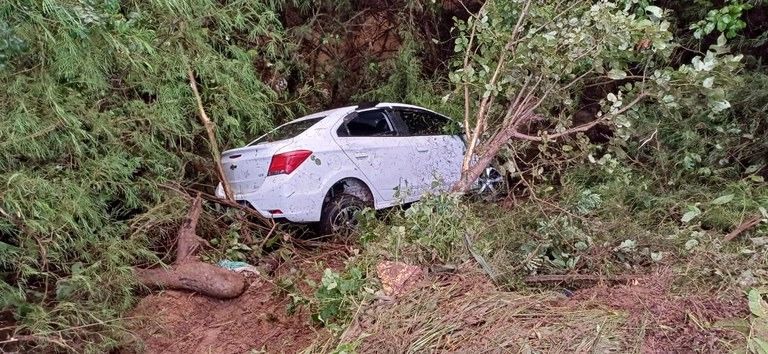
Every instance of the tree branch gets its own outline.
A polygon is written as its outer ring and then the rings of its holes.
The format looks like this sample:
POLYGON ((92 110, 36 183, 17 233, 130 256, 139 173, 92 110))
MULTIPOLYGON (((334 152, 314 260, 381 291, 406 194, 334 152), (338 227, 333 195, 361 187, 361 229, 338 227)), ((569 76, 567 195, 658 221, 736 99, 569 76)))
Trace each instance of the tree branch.
POLYGON ((724 238, 722 242, 729 242, 736 238, 739 235, 750 228, 760 223, 761 219, 759 214, 747 220, 737 227, 724 238))
MULTIPOLYGON (((643 99, 648 96, 644 91, 638 95, 634 100, 615 113, 607 115, 590 123, 571 128, 559 133, 548 135, 546 139, 549 140, 576 133, 586 131, 614 117, 624 113, 643 99)), ((515 129, 512 133, 511 137, 523 140, 534 141, 540 142, 545 140, 545 138, 521 133, 515 129)))
POLYGON ((198 91, 193 72, 191 67, 188 67, 188 74, 189 82, 193 92, 198 108, 201 122, 205 127, 214 161, 216 165, 216 170, 225 192, 226 198, 231 201, 234 201, 234 195, 232 191, 222 167, 220 157, 220 153, 214 131, 214 125, 207 115, 204 109, 201 98, 198 91))

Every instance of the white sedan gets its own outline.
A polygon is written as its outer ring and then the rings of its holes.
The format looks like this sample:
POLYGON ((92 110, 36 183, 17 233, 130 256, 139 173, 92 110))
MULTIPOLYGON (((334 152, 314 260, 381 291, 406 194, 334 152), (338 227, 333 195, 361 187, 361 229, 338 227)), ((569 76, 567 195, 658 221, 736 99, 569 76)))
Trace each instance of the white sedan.
MULTIPOLYGON (((225 151, 221 157, 222 165, 236 200, 255 209, 264 217, 285 219, 297 223, 318 223, 321 234, 330 234, 355 226, 354 213, 366 207, 371 207, 378 210, 419 200, 425 193, 449 189, 460 179, 462 163, 466 149, 462 136, 449 133, 450 118, 418 106, 390 103, 369 103, 320 112, 297 119, 278 127, 243 147, 225 151)), ((496 174, 482 181, 484 188, 496 188, 502 179, 496 174)), ((223 198, 224 191, 220 183, 216 191, 217 196, 223 198)))

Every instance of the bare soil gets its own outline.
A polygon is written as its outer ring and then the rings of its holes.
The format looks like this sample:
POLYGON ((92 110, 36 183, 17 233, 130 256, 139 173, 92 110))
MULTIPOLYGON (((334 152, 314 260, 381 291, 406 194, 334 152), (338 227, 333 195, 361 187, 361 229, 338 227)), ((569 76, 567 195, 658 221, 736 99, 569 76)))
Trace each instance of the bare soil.
MULTIPOLYGON (((575 291, 570 298, 558 291, 506 292, 497 290, 472 263, 461 265, 457 274, 428 276, 413 289, 395 300, 368 303, 344 335, 344 342, 358 342, 357 351, 363 353, 431 352, 436 353, 603 352, 650 353, 731 352, 744 347, 744 335, 719 325, 717 321, 747 318, 748 310, 742 294, 734 293, 673 295, 670 288, 676 277, 665 271, 617 284, 598 284, 575 291)), ((288 274, 304 273, 317 282, 326 266, 339 270, 343 268, 343 254, 316 253, 300 260, 281 265, 274 276, 250 277, 251 285, 241 297, 230 300, 216 300, 183 292, 167 291, 148 296, 136 308, 135 315, 149 317, 135 333, 146 344, 146 353, 250 353, 298 353, 331 339, 329 332, 311 322, 307 308, 300 308, 291 316, 286 311, 291 299, 279 292, 273 280, 288 274)), ((310 295, 311 289, 303 287, 300 292, 310 295)))
MULTIPOLYGON (((315 343, 321 343, 329 339, 329 334, 322 327, 312 323, 310 313, 306 307, 298 307, 292 315, 287 312, 292 300, 276 283, 277 279, 293 275, 319 281, 326 266, 336 270, 343 269, 343 255, 335 251, 325 252, 301 256, 289 263, 275 264, 276 269, 269 275, 253 275, 248 277, 249 287, 240 297, 229 300, 219 300, 192 293, 179 291, 164 291, 150 295, 141 300, 131 315, 142 319, 134 332, 142 348, 124 353, 188 354, 193 353, 229 354, 238 353, 297 353, 315 343)), ((302 282, 296 282, 297 291, 304 296, 310 296, 313 290, 302 282)))
POLYGON ((733 292, 720 294, 698 293, 675 296, 669 292, 675 277, 666 270, 656 274, 615 286, 599 286, 577 291, 568 302, 574 302, 582 307, 615 309, 627 313, 628 317, 625 327, 629 330, 642 329, 643 336, 640 348, 641 353, 678 353, 701 352, 712 353, 730 351, 728 346, 739 342, 744 337, 732 330, 718 326, 718 321, 744 318, 748 317, 748 310, 744 298, 733 292))

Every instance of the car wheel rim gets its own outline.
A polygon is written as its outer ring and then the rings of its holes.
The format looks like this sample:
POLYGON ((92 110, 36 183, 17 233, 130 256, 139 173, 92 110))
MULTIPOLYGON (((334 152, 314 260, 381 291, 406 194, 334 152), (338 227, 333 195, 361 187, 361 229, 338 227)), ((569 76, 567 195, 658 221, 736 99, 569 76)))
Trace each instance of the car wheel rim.
POLYGON ((478 180, 477 194, 481 196, 488 197, 494 197, 499 195, 502 191, 504 183, 504 179, 502 175, 499 171, 492 167, 487 167, 483 172, 478 180))
POLYGON ((357 229, 358 223, 355 217, 355 213, 361 211, 362 209, 356 206, 347 206, 341 208, 335 216, 332 221, 331 225, 334 233, 343 234, 348 234, 357 229))

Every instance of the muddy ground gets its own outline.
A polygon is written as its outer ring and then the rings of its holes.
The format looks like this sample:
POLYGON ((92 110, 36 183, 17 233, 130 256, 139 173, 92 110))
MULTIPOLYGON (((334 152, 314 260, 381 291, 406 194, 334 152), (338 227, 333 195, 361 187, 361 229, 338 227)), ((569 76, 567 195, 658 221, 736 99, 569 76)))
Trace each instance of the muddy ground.
MULTIPOLYGON (((466 263, 455 274, 426 277, 405 295, 393 301, 373 300, 361 311, 344 335, 345 341, 356 342, 359 353, 553 353, 557 352, 598 353, 708 353, 731 352, 744 346, 744 335, 726 324, 749 317, 743 294, 735 293, 673 295, 671 289, 676 276, 664 269, 630 281, 614 283, 592 283, 572 292, 547 290, 518 292, 500 291, 472 263, 466 263)), ((135 332, 148 353, 300 353, 334 340, 327 330, 312 322, 307 308, 300 307, 290 316, 287 311, 292 299, 276 284, 282 276, 301 273, 317 281, 326 265, 338 270, 343 269, 344 254, 317 252, 278 266, 274 274, 250 277, 251 286, 244 295, 234 300, 222 301, 184 292, 166 291, 145 297, 132 314, 146 318, 135 332)), ((299 285, 300 293, 311 295, 312 289, 299 285)))

